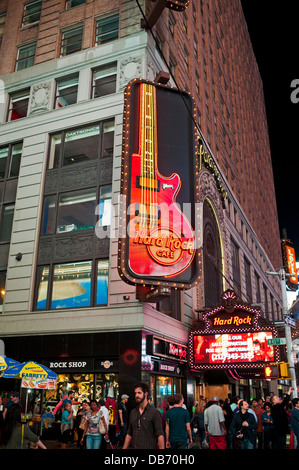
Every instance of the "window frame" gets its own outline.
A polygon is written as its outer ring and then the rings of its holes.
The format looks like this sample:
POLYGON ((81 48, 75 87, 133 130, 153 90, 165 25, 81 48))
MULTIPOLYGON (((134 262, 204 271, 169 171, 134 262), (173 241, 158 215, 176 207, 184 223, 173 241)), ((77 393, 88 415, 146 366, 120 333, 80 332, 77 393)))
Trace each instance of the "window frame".
MULTIPOLYGON (((68 75, 64 77, 59 78, 55 79, 56 87, 54 103, 53 109, 58 109, 63 108, 67 106, 70 106, 77 103, 78 96, 79 82, 79 72, 74 74, 68 75), (58 103, 59 98, 66 96, 68 96, 70 93, 64 95, 60 95, 58 94, 59 90, 59 84, 63 84, 60 89, 76 88, 76 101, 73 103, 68 103, 64 105, 59 106, 58 103), (71 84, 67 85, 67 81, 72 81, 73 79, 74 83, 75 84, 71 84)), ((75 94, 75 91, 71 92, 75 94)))
POLYGON ((35 41, 27 44, 22 44, 18 46, 18 51, 16 63, 16 67, 15 71, 20 71, 31 67, 34 66, 36 50, 36 43, 35 41), (34 49, 34 53, 26 57, 20 58, 20 54, 25 52, 27 49, 30 50, 30 48, 34 49), (20 65, 24 63, 22 62, 26 63, 26 66, 24 66, 20 67, 20 65), (29 61, 29 66, 28 64, 29 61))
MULTIPOLYGON (((47 310, 50 311, 55 311, 90 308, 103 307, 109 305, 109 258, 104 258, 100 259, 96 258, 97 259, 91 259, 68 262, 59 262, 37 266, 36 271, 36 280, 34 304, 34 311, 39 312, 47 310), (89 305, 74 305, 59 307, 53 307, 53 300, 55 267, 61 266, 86 264, 90 263, 91 267, 90 274, 90 284, 89 305), (105 262, 107 267, 107 287, 105 297, 107 299, 106 303, 97 303, 99 288, 98 284, 99 268, 99 263, 102 263, 105 262), (45 307, 38 307, 38 302, 40 285, 42 281, 43 270, 48 270, 48 276, 46 282, 46 288, 45 307)), ((65 301, 67 299, 61 299, 65 301)))
POLYGON ((86 0, 82 0, 78 5, 74 5, 71 3, 75 1, 73 0, 66 0, 65 6, 65 10, 67 10, 67 11, 73 8, 75 8, 82 5, 86 4, 86 0))
POLYGON ((42 0, 38 0, 24 4, 24 10, 22 23, 22 27, 24 27, 34 25, 39 23, 40 21, 41 12, 42 6, 42 0), (34 6, 35 5, 39 5, 40 9, 36 11, 38 12, 28 13, 27 15, 27 11, 29 11, 29 8, 34 6), (26 21, 31 18, 30 17, 35 15, 39 13, 39 17, 37 20, 33 21, 26 21))
POLYGON ((61 31, 61 40, 60 57, 65 57, 69 55, 71 55, 78 52, 82 50, 83 40, 83 24, 81 23, 68 28, 61 31), (80 44, 80 48, 78 48, 67 53, 67 47, 71 47, 79 41, 75 41, 70 43, 71 44, 63 43, 68 39, 69 39, 78 35, 80 35, 76 31, 81 32, 80 44), (67 38, 64 36, 71 33, 74 35, 67 38))
POLYGON ((109 16, 103 17, 96 19, 95 32, 95 46, 101 46, 119 39, 119 15, 120 14, 116 13, 114 14, 109 16), (117 28, 111 29, 107 32, 107 31, 101 33, 97 30, 102 26, 109 25, 109 23, 114 23, 112 22, 117 21, 117 28), (113 34, 112 37, 113 38, 101 40, 102 36, 107 36, 108 34, 113 34))
MULTIPOLYGON (((7 122, 11 122, 20 119, 24 118, 28 116, 29 103, 30 95, 30 88, 26 89, 25 89, 11 93, 9 95, 9 103, 7 117, 7 122), (22 107, 14 107, 13 104, 14 103, 22 100, 27 101, 26 111, 26 115, 25 116, 21 116, 17 118, 12 119, 12 115, 15 110, 20 108, 22 107)), ((23 105, 22 108, 24 107, 23 105)))
MULTIPOLYGON (((64 155, 65 139, 67 134, 71 132, 79 132, 84 129, 91 128, 94 126, 99 126, 99 139, 96 159, 92 159, 89 161, 94 162, 100 158, 110 158, 104 156, 104 141, 105 125, 109 123, 114 123, 114 138, 115 136, 115 118, 110 118, 112 119, 107 119, 86 125, 81 126, 64 130, 58 133, 51 134, 50 138, 48 154, 48 162, 47 166, 48 170, 56 168, 65 168, 70 165, 65 165, 63 164, 65 156, 64 155), (60 143, 61 147, 59 151, 58 162, 56 166, 54 165, 55 161, 55 145, 52 144, 54 136, 60 136, 60 143)), ((74 163, 74 165, 81 165, 86 164, 86 160, 85 162, 74 163)))
POLYGON ((115 61, 110 63, 99 66, 93 69, 92 70, 92 80, 91 99, 96 99, 116 93, 117 83, 117 61, 115 61), (115 80, 111 80, 109 84, 115 81, 115 89, 112 91, 108 93, 102 94, 99 96, 95 96, 95 92, 96 90, 100 85, 95 82, 101 80, 102 80, 108 77, 115 77, 115 80), (101 73, 100 72, 102 68, 103 74, 96 77, 96 73, 101 73), (107 73, 104 72, 106 71, 107 73))

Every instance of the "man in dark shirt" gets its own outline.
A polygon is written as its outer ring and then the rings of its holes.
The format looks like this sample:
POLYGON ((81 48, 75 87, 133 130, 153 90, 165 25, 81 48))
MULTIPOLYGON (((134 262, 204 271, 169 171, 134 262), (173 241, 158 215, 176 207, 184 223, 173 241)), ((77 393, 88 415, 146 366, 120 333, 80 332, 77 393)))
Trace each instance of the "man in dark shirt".
POLYGON ((129 397, 128 395, 124 394, 121 397, 121 401, 118 406, 118 422, 120 429, 120 434, 119 441, 118 445, 121 446, 124 444, 124 441, 126 434, 128 426, 128 412, 126 404, 127 404, 129 397))
POLYGON ((275 394, 272 398, 272 404, 271 415, 273 419, 273 426, 272 445, 273 449, 282 449, 286 448, 286 436, 290 431, 288 420, 288 416, 285 408, 289 402, 290 395, 293 390, 291 386, 288 393, 283 400, 275 394))
POLYGON ((130 412, 128 431, 124 443, 123 449, 128 449, 130 446, 135 449, 156 449, 158 444, 158 449, 164 449, 164 439, 161 416, 158 410, 149 404, 149 388, 147 384, 141 382, 135 385, 135 399, 137 407, 130 412))

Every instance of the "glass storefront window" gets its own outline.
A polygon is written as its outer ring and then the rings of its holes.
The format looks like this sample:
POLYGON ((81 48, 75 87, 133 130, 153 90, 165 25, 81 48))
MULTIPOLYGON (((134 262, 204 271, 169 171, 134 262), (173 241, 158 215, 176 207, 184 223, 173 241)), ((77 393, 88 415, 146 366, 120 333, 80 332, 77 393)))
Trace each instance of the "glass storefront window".
POLYGON ((56 265, 54 267, 52 295, 51 308, 54 309, 59 308, 82 307, 90 305, 91 297, 91 281, 92 261, 84 262, 56 265))
POLYGON ((109 411, 109 420, 110 424, 115 424, 117 419, 117 405, 119 398, 119 385, 118 374, 114 373, 110 373, 106 374, 96 374, 95 389, 95 398, 97 401, 101 399, 105 401, 106 406, 109 411))

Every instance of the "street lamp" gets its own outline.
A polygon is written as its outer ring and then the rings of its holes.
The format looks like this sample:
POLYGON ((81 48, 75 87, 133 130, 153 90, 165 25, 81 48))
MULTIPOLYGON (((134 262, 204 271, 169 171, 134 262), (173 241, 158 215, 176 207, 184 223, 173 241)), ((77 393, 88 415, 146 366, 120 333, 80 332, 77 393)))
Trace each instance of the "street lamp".
POLYGON ((284 321, 288 316, 287 296, 286 289, 286 276, 293 276, 293 274, 286 274, 283 268, 276 272, 266 272, 266 274, 271 275, 280 275, 283 306, 283 314, 285 330, 287 351, 287 355, 289 366, 290 377, 293 390, 293 397, 296 398, 298 397, 295 368, 294 363, 292 345, 291 328, 289 324, 284 321))

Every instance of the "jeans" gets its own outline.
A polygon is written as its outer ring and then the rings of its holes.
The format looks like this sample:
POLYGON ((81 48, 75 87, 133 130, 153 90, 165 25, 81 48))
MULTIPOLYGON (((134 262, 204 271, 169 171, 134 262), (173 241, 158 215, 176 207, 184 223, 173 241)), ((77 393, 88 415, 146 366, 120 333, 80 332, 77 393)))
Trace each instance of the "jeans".
POLYGON ((102 435, 91 435, 87 434, 86 437, 86 448, 89 449, 100 449, 102 437, 102 435))
POLYGON ((252 442, 248 439, 243 437, 243 439, 241 441, 241 449, 255 449, 255 443, 252 442))
POLYGON ((188 447, 188 445, 186 441, 184 442, 171 442, 171 449, 187 449, 188 447))

